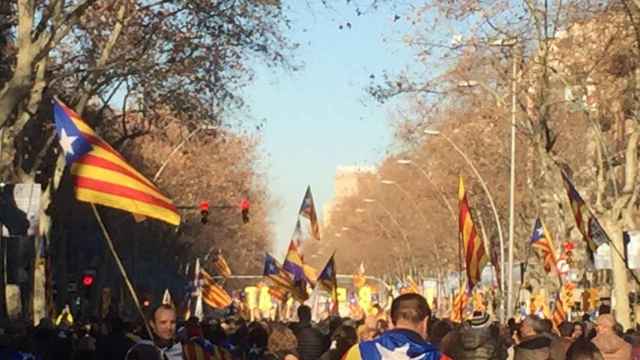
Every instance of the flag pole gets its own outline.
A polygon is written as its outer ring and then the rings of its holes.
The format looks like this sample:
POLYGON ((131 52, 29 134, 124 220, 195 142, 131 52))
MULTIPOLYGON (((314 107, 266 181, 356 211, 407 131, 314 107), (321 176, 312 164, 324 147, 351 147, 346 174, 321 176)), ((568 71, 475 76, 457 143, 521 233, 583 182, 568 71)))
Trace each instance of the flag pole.
POLYGON ((111 238, 96 207, 94 203, 90 203, 94 214, 99 224, 108 246, 111 252, 123 278, 132 297, 137 309, 139 313, 142 318, 145 328, 150 338, 153 339, 153 334, 150 329, 145 317, 144 313, 140 305, 139 300, 131 282, 122 263, 120 258, 115 249, 111 238))

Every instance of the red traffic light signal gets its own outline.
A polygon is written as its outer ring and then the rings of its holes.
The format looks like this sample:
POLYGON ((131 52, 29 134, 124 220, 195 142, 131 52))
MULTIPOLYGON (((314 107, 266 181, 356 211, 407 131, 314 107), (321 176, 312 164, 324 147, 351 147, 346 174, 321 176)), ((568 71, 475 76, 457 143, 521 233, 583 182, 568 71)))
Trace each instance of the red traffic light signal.
POLYGON ((202 224, 206 224, 208 221, 209 209, 209 205, 208 201, 203 201, 201 202, 200 202, 199 206, 201 217, 201 222, 202 224))
POLYGON ((243 223, 245 223, 245 224, 249 222, 249 214, 250 204, 249 200, 245 196, 241 201, 240 205, 243 223))
POLYGON ((85 287, 91 287, 93 284, 95 280, 94 276, 90 274, 84 274, 82 277, 82 285, 85 287))

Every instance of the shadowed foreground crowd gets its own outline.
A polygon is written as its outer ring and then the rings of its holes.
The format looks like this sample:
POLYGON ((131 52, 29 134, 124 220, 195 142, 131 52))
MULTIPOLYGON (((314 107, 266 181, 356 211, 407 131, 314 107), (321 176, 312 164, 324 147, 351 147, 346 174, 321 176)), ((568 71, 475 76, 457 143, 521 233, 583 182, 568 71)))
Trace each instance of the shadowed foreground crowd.
POLYGON ((335 317, 313 324, 309 307, 301 305, 298 310, 298 322, 286 324, 280 322, 260 321, 248 322, 237 316, 203 321, 193 318, 184 323, 176 324, 176 312, 171 306, 160 305, 151 312, 148 323, 153 333, 153 339, 143 336, 146 332, 144 326, 125 323, 116 317, 104 322, 70 328, 66 326, 55 326, 46 318, 36 328, 27 328, 16 322, 0 330, 0 360, 208 360, 298 360, 416 359, 427 360, 450 359, 499 359, 532 360, 561 359, 580 360, 597 359, 614 360, 640 359, 640 332, 628 330, 625 334, 610 314, 601 314, 594 323, 585 318, 583 322, 564 322, 555 330, 550 321, 531 316, 518 323, 512 320, 503 326, 491 321, 487 313, 475 312, 472 318, 459 325, 446 320, 434 318, 424 298, 416 294, 404 294, 395 299, 388 314, 381 311, 378 315, 357 320, 335 317))

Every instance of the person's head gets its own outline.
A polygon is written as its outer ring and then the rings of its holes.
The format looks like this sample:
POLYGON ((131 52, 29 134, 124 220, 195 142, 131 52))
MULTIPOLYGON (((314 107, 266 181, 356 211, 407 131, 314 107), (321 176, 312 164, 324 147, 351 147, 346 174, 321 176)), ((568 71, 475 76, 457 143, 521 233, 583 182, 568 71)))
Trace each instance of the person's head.
POLYGON ((592 342, 587 339, 583 338, 578 338, 568 349, 566 355, 566 360, 603 360, 604 358, 596 346, 592 342))
POLYGON ((547 333, 549 334, 553 332, 553 324, 551 320, 549 319, 541 319, 541 323, 543 326, 543 333, 547 333))
POLYGON ((426 337, 427 331, 427 323, 428 319, 431 315, 431 312, 426 300, 423 296, 413 293, 408 293, 399 296, 393 300, 390 313, 392 325, 396 328, 405 328, 413 330, 426 337))
POLYGON ((309 306, 305 305, 300 305, 297 310, 297 312, 298 318, 301 323, 310 323, 311 321, 311 309, 309 306))
POLYGON ((172 306, 165 304, 161 304, 153 309, 149 323, 155 335, 159 338, 165 340, 170 340, 174 338, 176 330, 176 311, 172 306))
POLYGON ((277 323, 273 325, 271 334, 268 339, 268 350, 272 353, 282 352, 295 351, 298 345, 296 337, 291 330, 282 324, 277 323))
POLYGON ((347 325, 340 325, 336 330, 330 338, 336 343, 336 347, 339 351, 343 352, 347 350, 352 346, 358 342, 358 336, 354 327, 347 325))
POLYGON ((582 337, 584 334, 584 326, 583 324, 579 322, 575 322, 574 325, 574 329, 572 334, 572 338, 575 339, 582 337))
POLYGON ((429 339, 434 345, 438 345, 445 336, 453 329, 451 325, 448 321, 440 320, 436 320, 433 324, 429 326, 429 339))
POLYGON ((519 330, 521 337, 529 337, 538 335, 543 333, 546 329, 546 327, 542 320, 536 316, 530 315, 525 318, 522 322, 519 330))
POLYGON ((614 327, 616 324, 615 320, 611 314, 603 314, 598 317, 596 321, 596 332, 599 334, 606 334, 613 333, 614 331, 614 327))
POLYGON ((558 330, 560 334, 560 336, 567 338, 572 337, 574 330, 575 326, 572 322, 564 321, 558 326, 558 330))

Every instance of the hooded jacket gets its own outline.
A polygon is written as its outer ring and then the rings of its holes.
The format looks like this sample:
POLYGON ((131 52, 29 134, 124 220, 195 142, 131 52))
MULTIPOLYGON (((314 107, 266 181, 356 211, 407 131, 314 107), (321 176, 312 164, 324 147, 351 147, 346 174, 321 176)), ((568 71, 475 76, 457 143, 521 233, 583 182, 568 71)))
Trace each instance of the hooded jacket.
POLYGON ((550 356, 550 348, 551 340, 549 337, 542 335, 537 335, 530 337, 526 338, 519 344, 515 348, 514 360, 548 360, 550 356))
POLYGON ((592 342, 602 354, 605 360, 627 360, 631 359, 632 348, 630 344, 625 341, 614 333, 607 333, 603 334, 599 334, 593 338, 592 342))
POLYGON ((406 329, 394 329, 385 332, 377 338, 354 345, 346 354, 343 358, 345 360, 377 360, 393 358, 414 358, 422 360, 437 360, 441 359, 441 355, 435 347, 425 340, 416 332, 406 329))
POLYGON ((459 342, 456 353, 453 357, 458 360, 465 360, 469 359, 480 360, 484 359, 499 360, 503 360, 507 358, 506 348, 497 328, 487 323, 486 326, 473 327, 466 324, 460 331, 459 342))

